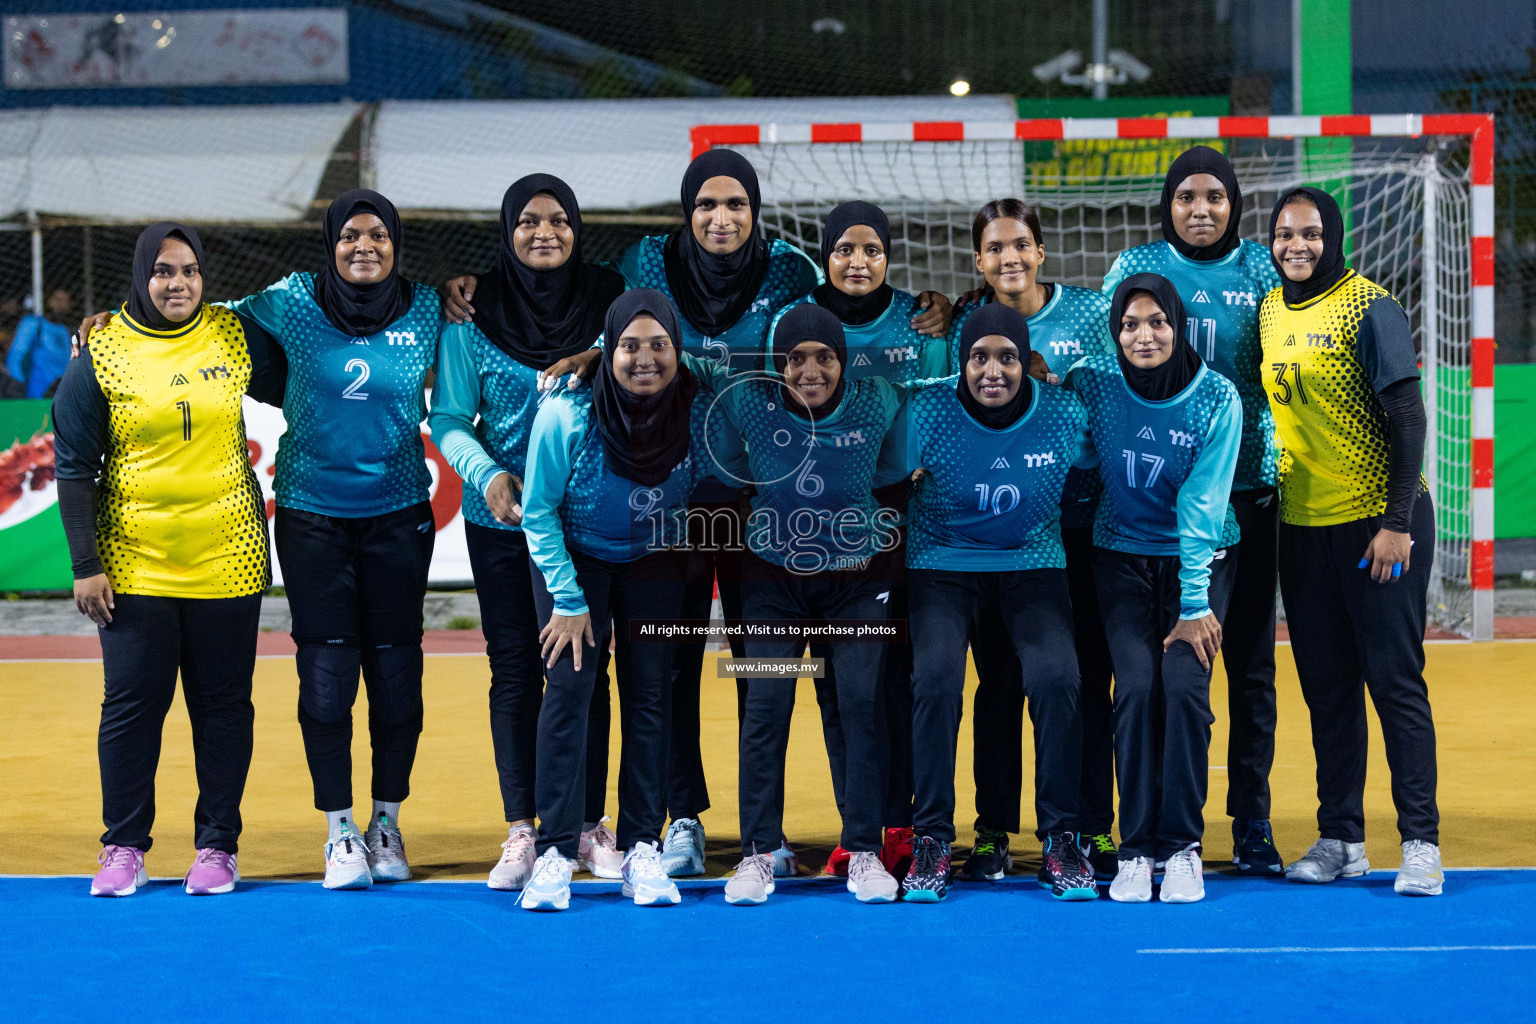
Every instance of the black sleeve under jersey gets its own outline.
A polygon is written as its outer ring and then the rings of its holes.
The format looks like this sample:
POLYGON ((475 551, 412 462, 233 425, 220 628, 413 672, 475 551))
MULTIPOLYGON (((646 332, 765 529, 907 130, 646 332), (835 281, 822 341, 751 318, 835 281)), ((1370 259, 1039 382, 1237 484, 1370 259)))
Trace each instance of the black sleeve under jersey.
POLYGON ((1378 395, 1395 382, 1420 376, 1418 356, 1407 315, 1399 303, 1389 295, 1382 295, 1371 301, 1366 309, 1357 332, 1355 345, 1356 355, 1365 371, 1373 389, 1378 395))
POLYGON ((1403 533, 1410 532, 1413 508, 1419 492, 1427 426, 1427 417, 1417 379, 1402 379, 1382 390, 1377 396, 1388 419, 1389 454, 1388 461, 1387 504, 1382 520, 1382 528, 1403 533))
POLYGON ((97 481, 108 444, 109 416, 108 404, 97 380, 88 348, 69 363, 54 395, 51 412, 54 433, 58 503, 71 559, 74 579, 81 579, 102 573, 95 528, 97 481))
POLYGON ((278 407, 282 406, 285 394, 288 366, 285 353, 275 339, 252 318, 237 313, 243 330, 252 366, 250 382, 247 388, 247 394, 259 402, 278 407))
POLYGON ((1413 507, 1418 494, 1424 452, 1426 417, 1418 382, 1420 375, 1417 353, 1407 315, 1397 300, 1384 294, 1373 300, 1365 311, 1356 338, 1356 352, 1387 417, 1390 449, 1387 488, 1387 507, 1383 515, 1382 528, 1400 532, 1409 532, 1413 507))

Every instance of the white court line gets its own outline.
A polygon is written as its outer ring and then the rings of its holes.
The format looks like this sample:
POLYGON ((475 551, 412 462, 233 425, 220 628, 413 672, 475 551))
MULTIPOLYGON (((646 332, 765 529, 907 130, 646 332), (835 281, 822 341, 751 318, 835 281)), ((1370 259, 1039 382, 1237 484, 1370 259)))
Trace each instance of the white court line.
POLYGON ((1528 944, 1512 945, 1467 945, 1409 946, 1261 947, 1160 948, 1148 948, 1135 950, 1139 954, 1174 955, 1241 954, 1264 955, 1278 954, 1343 953, 1433 953, 1475 951, 1536 951, 1536 945, 1528 944))

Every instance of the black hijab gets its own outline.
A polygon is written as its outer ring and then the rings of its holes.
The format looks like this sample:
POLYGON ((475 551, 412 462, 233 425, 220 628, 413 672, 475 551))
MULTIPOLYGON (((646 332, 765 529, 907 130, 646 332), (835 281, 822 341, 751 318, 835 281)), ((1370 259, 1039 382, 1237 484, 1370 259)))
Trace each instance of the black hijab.
POLYGON ((163 316, 150 297, 148 287, 161 245, 169 237, 179 238, 191 248, 201 270, 203 262, 203 254, 199 237, 193 229, 175 222, 163 221, 148 226, 138 237, 134 251, 130 292, 122 309, 138 325, 154 331, 172 331, 188 323, 197 313, 196 308, 188 319, 180 322, 172 321, 163 316))
POLYGON ((1163 401, 1174 397, 1186 388, 1200 369, 1201 360, 1186 336, 1186 322, 1183 304, 1177 290, 1169 280, 1157 274, 1142 273, 1132 275, 1121 282, 1113 295, 1110 314, 1111 332, 1115 340, 1115 350, 1120 367, 1131 389, 1147 401, 1163 401), (1148 292, 1167 317, 1175 335, 1173 351, 1165 362, 1151 369, 1140 368, 1129 362, 1120 343, 1120 325, 1125 310, 1135 292, 1148 292))
POLYGON ((532 174, 519 179, 507 189, 501 205, 499 247, 495 265, 479 278, 473 320, 492 343, 516 361, 538 370, 587 348, 602 331, 607 308, 625 288, 624 278, 609 268, 582 263, 582 221, 576 197, 566 182, 550 174, 532 174), (524 208, 538 194, 549 194, 564 209, 575 239, 567 261, 554 269, 535 269, 520 261, 511 242, 524 208))
POLYGON ((759 230, 760 192, 757 176, 747 159, 731 149, 712 149, 698 156, 685 172, 680 193, 684 227, 666 243, 664 250, 665 274, 679 313, 700 333, 714 338, 736 323, 755 300, 768 268, 768 243, 759 230), (700 188, 711 178, 719 176, 731 177, 741 184, 749 197, 752 222, 747 240, 736 251, 723 256, 710 253, 698 242, 693 233, 692 218, 700 188))
POLYGON ((1240 246, 1240 223, 1243 204, 1240 186, 1232 166, 1224 155, 1207 146, 1195 146, 1185 151, 1171 164, 1163 186, 1161 202, 1161 226, 1164 239, 1186 258, 1197 261, 1215 261, 1223 258, 1240 246), (1207 246, 1195 246, 1183 240, 1174 228, 1171 211, 1172 200, 1179 184, 1192 175, 1204 173, 1217 177, 1227 191, 1230 207, 1230 216, 1225 230, 1215 243, 1207 246))
POLYGON ((1336 200, 1326 191, 1309 187, 1298 187, 1288 191, 1279 198, 1271 214, 1269 232, 1271 258, 1280 277, 1285 303, 1292 306, 1303 304, 1325 293, 1349 273, 1343 249, 1344 241, 1343 217, 1336 200), (1310 277, 1304 281, 1294 282, 1287 277, 1280 262, 1273 254, 1276 226, 1281 212, 1287 203, 1296 199, 1304 199, 1312 203, 1319 211, 1323 228, 1323 252, 1310 277))
POLYGON ((963 324, 959 352, 960 375, 957 384, 957 394, 962 406, 970 417, 985 427, 995 430, 1007 429, 1019 420, 1030 407, 1033 394, 1033 379, 1028 372, 1031 356, 1028 322, 1022 314, 999 302, 989 302, 975 311, 963 324), (965 370, 972 346, 981 339, 993 335, 1007 337, 1017 347, 1023 375, 1019 388, 1007 404, 999 407, 987 407, 971 391, 965 370))
POLYGON ((842 324, 831 311, 817 304, 803 303, 791 308, 781 316, 775 328, 772 344, 773 359, 778 373, 784 376, 790 353, 803 341, 817 341, 832 349, 841 367, 839 380, 833 392, 821 406, 811 410, 798 395, 791 394, 787 383, 783 388, 785 408, 794 414, 810 418, 813 422, 829 416, 836 411, 846 390, 847 348, 842 324))
POLYGON ((672 305, 662 293, 653 289, 637 289, 621 293, 606 310, 602 363, 593 382, 593 414, 602 437, 607 468, 623 478, 650 488, 664 483, 689 452, 692 401, 698 390, 697 382, 679 356, 676 377, 655 395, 639 396, 621 386, 613 373, 613 361, 621 333, 640 315, 649 315, 658 321, 678 353, 682 353, 678 323, 672 305))
POLYGON ((325 243, 325 263, 314 281, 315 299, 329 322, 344 334, 355 337, 365 337, 378 333, 407 313, 413 301, 413 286, 399 274, 403 235, 400 218, 394 205, 379 193, 366 189, 355 189, 343 193, 332 202, 323 219, 322 230, 325 243), (346 222, 359 212, 373 213, 383 222, 392 244, 394 257, 391 269, 385 279, 374 284, 360 285, 346 280, 336 268, 335 249, 346 222))
POLYGON ((852 227, 861 225, 871 227, 878 235, 889 262, 891 239, 888 218, 880 207, 864 201, 850 201, 835 207, 828 215, 821 233, 821 263, 828 280, 813 291, 814 302, 834 312, 841 323, 848 326, 858 326, 870 323, 887 310, 894 292, 887 280, 865 296, 853 296, 842 292, 831 283, 830 259, 838 240, 852 227))

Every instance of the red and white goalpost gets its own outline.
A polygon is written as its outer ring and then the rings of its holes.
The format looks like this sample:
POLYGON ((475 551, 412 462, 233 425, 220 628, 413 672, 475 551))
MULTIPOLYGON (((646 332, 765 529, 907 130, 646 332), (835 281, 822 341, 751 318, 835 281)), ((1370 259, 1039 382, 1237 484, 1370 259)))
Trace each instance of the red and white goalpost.
POLYGON ((1345 211, 1351 265, 1393 292, 1408 312, 1419 344, 1430 430, 1425 471, 1436 499, 1439 536, 1429 599, 1431 621, 1481 640, 1493 636, 1494 120, 1489 114, 1043 119, 994 122, 941 122, 700 125, 690 131, 694 156, 716 145, 739 149, 752 160, 762 180, 765 230, 814 252, 819 249, 819 223, 833 205, 853 198, 882 204, 892 219, 891 282, 910 290, 931 287, 954 295, 976 284, 969 233, 971 217, 986 200, 1013 195, 1032 203, 1043 216, 1048 278, 1097 288, 1117 252, 1160 237, 1158 208, 1162 175, 1178 150, 1201 142, 1224 148, 1238 172, 1245 196, 1243 234, 1262 241, 1277 193, 1300 184, 1320 184, 1337 194, 1345 211))

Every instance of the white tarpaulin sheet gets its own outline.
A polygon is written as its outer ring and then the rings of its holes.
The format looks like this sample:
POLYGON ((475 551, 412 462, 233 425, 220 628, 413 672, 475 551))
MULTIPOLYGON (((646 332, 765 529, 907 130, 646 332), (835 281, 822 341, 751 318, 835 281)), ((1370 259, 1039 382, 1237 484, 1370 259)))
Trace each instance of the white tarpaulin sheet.
POLYGON ((110 11, 70 14, 27 14, 3 18, 5 87, 13 89, 223 85, 266 83, 345 83, 348 79, 348 11, 344 8, 160 11, 137 13, 110 11))
POLYGON ((1014 101, 1006 96, 916 97, 510 101, 389 101, 380 106, 371 153, 379 189, 403 209, 496 210, 507 185, 523 175, 539 171, 557 174, 570 184, 584 209, 636 209, 678 202, 681 177, 691 157, 690 128, 699 124, 848 122, 893 123, 927 120, 1012 122, 1017 117, 1014 101))
POLYGON ((166 218, 187 220, 288 221, 305 216, 329 158, 359 107, 358 103, 234 107, 50 108, 28 129, 37 112, 0 114, 0 217, 11 217, 21 212, 138 221, 166 218))

